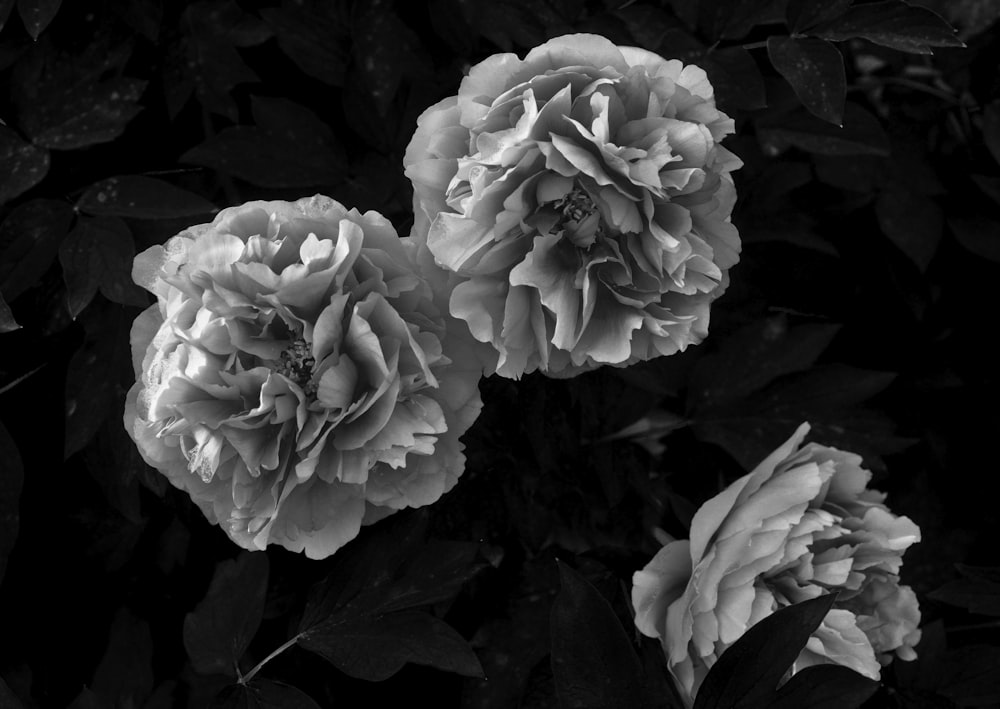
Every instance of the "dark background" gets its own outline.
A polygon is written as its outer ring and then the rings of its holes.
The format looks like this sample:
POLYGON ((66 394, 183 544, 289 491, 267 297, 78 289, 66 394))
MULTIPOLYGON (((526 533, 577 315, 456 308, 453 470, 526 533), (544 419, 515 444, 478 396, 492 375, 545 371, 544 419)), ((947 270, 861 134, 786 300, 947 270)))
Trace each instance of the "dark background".
MULTIPOLYGON (((989 0, 924 2, 956 27, 967 48, 943 46, 939 25, 893 25, 872 41, 832 36, 844 67, 847 106, 840 129, 812 113, 836 117, 844 95, 815 95, 815 80, 775 69, 765 39, 790 35, 787 11, 843 13, 849 3, 613 0, 263 1, 0 1, 0 256, 0 707, 188 707, 217 706, 348 707, 419 701, 443 707, 547 707, 579 706, 568 686, 598 675, 611 696, 632 696, 616 683, 637 675, 631 658, 597 660, 575 647, 633 637, 627 601, 630 578, 655 552, 654 526, 683 538, 694 509, 810 420, 814 439, 863 454, 892 509, 917 521, 924 537, 906 556, 902 577, 920 596, 925 628, 920 661, 886 670, 871 707, 1000 706, 1000 516, 990 484, 996 473, 1000 215, 1000 7, 989 0), (483 380, 484 413, 465 438, 469 463, 459 486, 431 508, 380 524, 333 558, 315 563, 277 548, 247 557, 139 457, 122 426, 123 397, 132 380, 127 332, 150 297, 129 280, 133 255, 228 206, 254 199, 295 199, 322 191, 349 206, 379 210, 405 235, 412 224, 410 191, 401 158, 421 110, 455 91, 467 67, 498 51, 519 52, 566 32, 592 32, 705 67, 738 129, 726 144, 746 162, 735 178, 740 199, 733 217, 745 247, 728 292, 714 305, 710 339, 684 353, 622 370, 608 368, 570 380, 483 380), (402 631, 377 626, 380 609, 361 608, 329 625, 331 664, 302 648, 291 648, 266 665, 249 689, 229 689, 236 660, 243 675, 328 606, 346 584, 369 596, 415 588, 405 620, 426 634, 443 619, 476 648, 487 682, 434 668, 476 673, 475 659, 458 637, 400 655, 402 631), (353 628, 356 654, 344 653, 345 628, 353 628), (609 626, 603 597, 622 623, 609 626)), ((668 702, 658 647, 637 645, 648 706, 668 702)), ((828 60, 816 76, 837 79, 828 60)))

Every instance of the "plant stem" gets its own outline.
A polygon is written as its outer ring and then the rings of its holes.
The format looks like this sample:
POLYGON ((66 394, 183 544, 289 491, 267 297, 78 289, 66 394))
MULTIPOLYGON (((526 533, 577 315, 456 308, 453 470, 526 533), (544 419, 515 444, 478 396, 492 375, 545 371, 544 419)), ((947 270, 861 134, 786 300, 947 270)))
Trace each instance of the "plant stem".
POLYGON ((296 644, 297 640, 301 637, 301 633, 297 634, 277 648, 255 666, 245 675, 241 675, 237 669, 238 680, 240 684, 248 684, 263 666, 289 648, 296 644))

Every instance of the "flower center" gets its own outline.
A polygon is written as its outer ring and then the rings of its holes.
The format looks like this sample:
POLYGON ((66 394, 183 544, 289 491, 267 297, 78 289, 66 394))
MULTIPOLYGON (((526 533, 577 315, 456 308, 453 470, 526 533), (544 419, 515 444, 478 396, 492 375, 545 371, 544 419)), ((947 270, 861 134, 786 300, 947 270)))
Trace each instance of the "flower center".
POLYGON ((561 216, 555 225, 563 230, 565 236, 571 240, 575 246, 582 248, 589 248, 603 232, 601 224, 600 213, 594 201, 586 191, 579 187, 576 187, 563 197, 552 203, 557 212, 561 212, 561 216))
POLYGON ((317 386, 311 381, 313 368, 315 360, 311 353, 311 348, 301 337, 291 343, 285 350, 281 352, 280 359, 274 366, 273 370, 299 385, 308 396, 314 396, 317 386))

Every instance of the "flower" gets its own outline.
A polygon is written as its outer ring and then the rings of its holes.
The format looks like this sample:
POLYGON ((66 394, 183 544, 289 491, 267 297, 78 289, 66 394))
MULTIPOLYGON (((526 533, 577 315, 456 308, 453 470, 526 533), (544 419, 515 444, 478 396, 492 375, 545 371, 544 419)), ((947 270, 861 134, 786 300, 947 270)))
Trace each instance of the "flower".
POLYGON ((810 427, 803 423, 793 436, 752 471, 703 505, 693 517, 690 540, 668 542, 642 570, 634 573, 632 594, 636 626, 644 635, 661 639, 669 670, 689 706, 706 674, 723 651, 760 620, 780 608, 838 590, 838 600, 792 666, 793 672, 815 664, 841 664, 875 680, 892 655, 914 660, 920 614, 915 593, 898 581, 903 552, 921 537, 919 529, 909 518, 892 514, 883 503, 886 495, 866 488, 872 474, 861 467, 859 455, 812 443, 800 447, 810 427))
POLYGON ((473 67, 457 93, 424 111, 403 160, 414 189, 414 238, 429 249, 439 267, 455 275, 450 293, 450 313, 466 322, 474 338, 490 346, 496 373, 512 378, 539 369, 551 375, 570 376, 604 364, 621 366, 677 352, 707 336, 710 302, 723 292, 740 249, 738 234, 729 219, 736 197, 730 172, 742 163, 718 142, 733 130, 733 121, 716 108, 712 88, 703 69, 632 47, 618 47, 600 36, 581 34, 558 37, 530 51, 523 61, 513 54, 495 54, 473 67))
POLYGON ((132 277, 159 300, 134 321, 131 339, 137 381, 128 394, 124 423, 146 461, 192 497, 210 521, 219 524, 238 545, 253 551, 274 543, 313 558, 325 558, 358 534, 360 527, 402 508, 429 505, 454 485, 465 467, 460 439, 482 408, 477 385, 483 369, 456 327, 450 328, 432 303, 430 285, 415 272, 415 244, 398 236, 390 223, 376 212, 360 213, 319 195, 294 202, 251 202, 221 211, 212 223, 193 227, 137 256, 132 277))

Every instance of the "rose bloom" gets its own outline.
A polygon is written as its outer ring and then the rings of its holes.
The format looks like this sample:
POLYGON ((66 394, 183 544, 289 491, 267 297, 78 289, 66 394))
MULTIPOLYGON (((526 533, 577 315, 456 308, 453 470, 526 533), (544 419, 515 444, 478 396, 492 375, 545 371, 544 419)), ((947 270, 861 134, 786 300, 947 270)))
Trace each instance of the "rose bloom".
POLYGON ((221 211, 212 223, 195 226, 137 256, 132 277, 159 301, 135 320, 131 340, 137 381, 128 394, 124 422, 145 460, 191 497, 211 522, 218 523, 237 544, 252 551, 274 543, 313 558, 325 558, 358 534, 360 527, 402 508, 429 505, 455 484, 465 465, 460 438, 482 408, 477 389, 483 366, 432 303, 430 285, 414 271, 415 244, 398 237, 391 224, 377 212, 358 213, 324 196, 293 202, 253 202, 221 211))
POLYGON ((603 364, 622 366, 685 349, 707 335, 710 303, 727 287, 727 272, 738 260, 740 240, 729 218, 736 198, 730 173, 742 163, 718 142, 733 130, 733 121, 715 107, 713 89, 702 69, 631 47, 618 47, 600 36, 579 34, 556 38, 530 51, 523 61, 513 54, 495 54, 473 67, 457 93, 423 112, 403 161, 414 188, 415 239, 426 244, 438 265, 452 274, 450 312, 467 323, 474 338, 489 345, 497 374, 515 378, 537 369, 553 375, 570 376, 603 364))
POLYGON ((839 592, 838 600, 794 663, 792 672, 820 663, 842 664, 873 680, 880 678, 880 666, 895 656, 914 660, 920 614, 913 590, 898 583, 903 551, 920 539, 920 530, 910 519, 892 514, 882 503, 886 495, 866 488, 871 476, 858 455, 811 443, 800 446, 810 427, 803 423, 794 436, 749 473, 703 505, 692 520, 690 540, 672 541, 662 548, 644 569, 634 574, 632 594, 636 626, 643 634, 661 640, 669 669, 683 698, 690 705, 705 675, 721 654, 753 625, 780 608, 831 592, 839 592))

